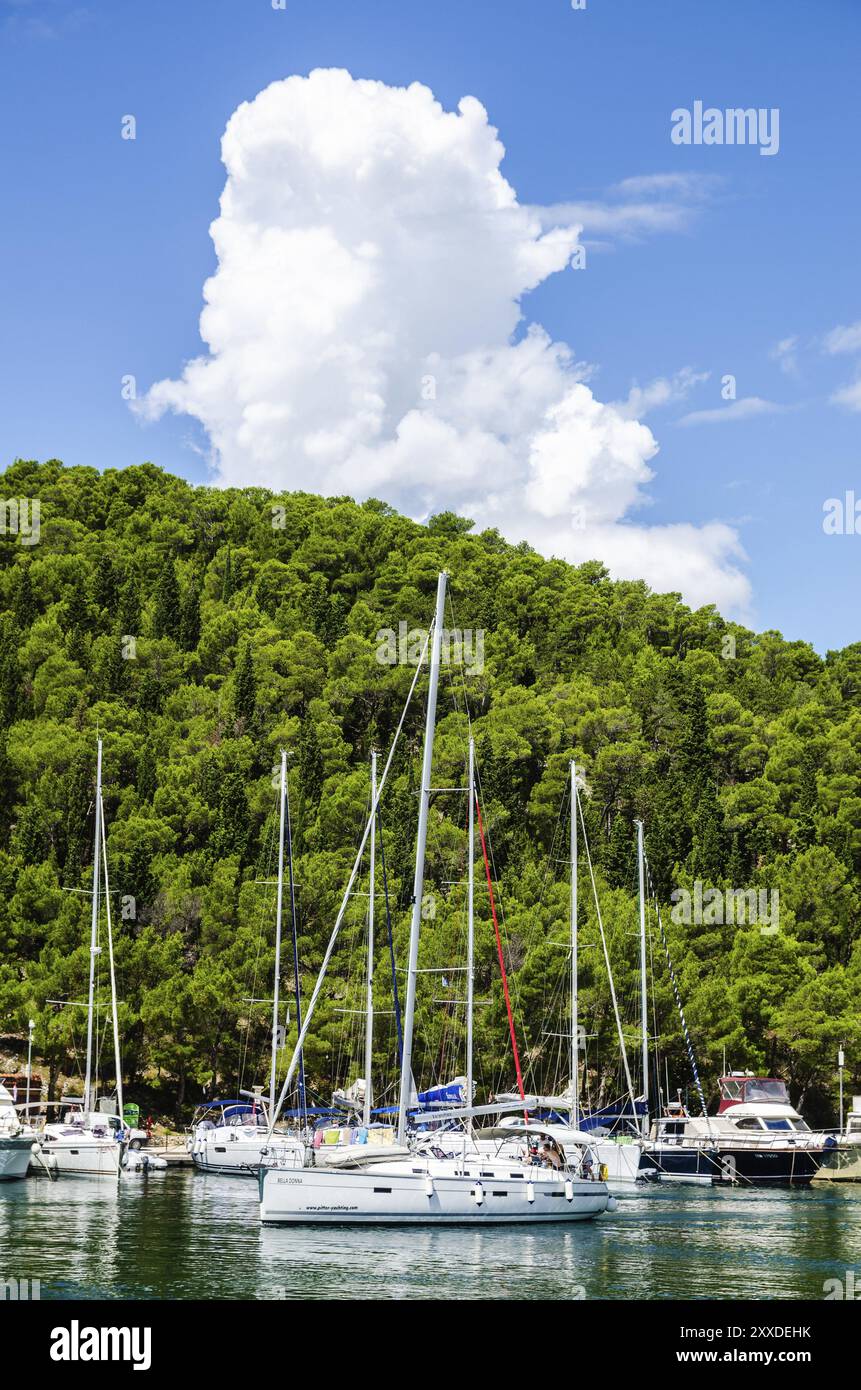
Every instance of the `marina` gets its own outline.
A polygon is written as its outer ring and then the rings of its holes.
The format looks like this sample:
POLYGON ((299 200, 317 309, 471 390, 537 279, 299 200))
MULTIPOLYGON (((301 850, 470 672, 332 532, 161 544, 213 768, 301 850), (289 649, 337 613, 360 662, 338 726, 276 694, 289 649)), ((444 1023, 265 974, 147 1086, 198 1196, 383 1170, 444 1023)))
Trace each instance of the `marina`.
POLYGON ((686 1299, 823 1300, 828 1280, 846 1281, 846 1271, 857 1267, 861 1236, 861 1186, 751 1192, 737 1188, 656 1188, 620 1197, 613 1217, 567 1226, 424 1229, 279 1227, 259 1225, 254 1183, 186 1170, 113 1186, 89 1179, 63 1184, 44 1181, 10 1184, 0 1198, 0 1268, 41 1282, 41 1299, 307 1299, 580 1300, 686 1299))

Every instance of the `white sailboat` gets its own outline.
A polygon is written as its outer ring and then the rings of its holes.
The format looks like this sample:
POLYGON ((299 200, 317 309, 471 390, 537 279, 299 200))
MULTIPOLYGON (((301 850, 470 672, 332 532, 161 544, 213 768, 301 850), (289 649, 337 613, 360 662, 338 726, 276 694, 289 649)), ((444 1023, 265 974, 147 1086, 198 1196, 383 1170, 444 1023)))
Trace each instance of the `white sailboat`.
MULTIPOLYGON (((500 1128, 519 1133, 527 1131, 537 1139, 551 1138, 567 1153, 580 1154, 587 1147, 612 1191, 627 1190, 641 1178, 641 1145, 634 1135, 603 1136, 581 1127, 580 1062, 581 1048, 579 1014, 579 855, 578 822, 582 817, 579 801, 576 763, 572 760, 569 765, 571 814, 570 819, 570 1043, 571 1083, 563 1094, 554 1096, 526 1095, 526 1109, 534 1115, 530 1119, 518 1114, 508 1116, 500 1122, 500 1128), (537 1118, 542 1111, 554 1118, 537 1118), (560 1114, 569 1118, 567 1123, 559 1121, 560 1114)), ((605 956, 612 1002, 619 1032, 620 1045, 630 1096, 633 1094, 609 958, 605 956)), ((641 896, 641 954, 644 961, 645 942, 643 902, 641 896)), ((644 1073, 647 1072, 647 1044, 644 1025, 644 1073)), ((499 1097, 507 1101, 516 1099, 513 1092, 499 1097)))
POLYGON ((43 1166, 55 1176, 80 1176, 117 1177, 122 1161, 124 1146, 122 1084, 111 917, 102 798, 102 739, 97 743, 94 856, 93 867, 87 1027, 86 1064, 83 1094, 78 1105, 61 1121, 45 1123, 39 1147, 43 1166), (99 932, 102 868, 104 875, 104 895, 106 914, 117 1103, 117 1113, 98 1109, 95 1103, 96 1080, 93 1067, 96 963, 101 951, 99 932))
MULTIPOLYGON (((274 1113, 276 1093, 276 1075, 280 1028, 280 998, 285 834, 289 829, 289 808, 285 749, 281 755, 279 794, 279 847, 277 877, 275 963, 274 969, 269 1101, 268 1108, 259 1088, 232 1101, 219 1101, 205 1108, 201 1118, 193 1125, 188 1145, 194 1165, 199 1171, 245 1177, 255 1177, 270 1143, 270 1116, 274 1113)), ((292 1161, 301 1163, 304 1153, 302 1144, 281 1130, 275 1132, 280 1151, 286 1160, 288 1154, 292 1155, 292 1161)), ((290 871, 291 903, 295 933, 295 898, 293 890, 291 835, 290 840, 290 871)))
MULTIPOLYGON (((259 1172, 260 1216, 263 1224, 330 1223, 371 1224, 478 1224, 512 1222, 538 1223, 587 1220, 607 1210, 612 1201, 605 1183, 568 1167, 561 1170, 529 1164, 526 1144, 519 1138, 500 1137, 495 1154, 478 1151, 464 1140, 460 1153, 441 1157, 418 1147, 408 1132, 408 1114, 413 1100, 412 1061, 419 945, 437 697, 447 575, 438 578, 435 615, 430 641, 430 673, 420 796, 397 1126, 394 1144, 347 1156, 341 1165, 316 1166, 312 1150, 303 1169, 289 1168, 274 1154, 264 1162, 259 1172)), ((273 1117, 274 1121, 290 1085, 377 810, 406 711, 405 707, 372 807, 369 818, 273 1117)), ((407 699, 407 708, 418 680, 418 667, 407 699)))

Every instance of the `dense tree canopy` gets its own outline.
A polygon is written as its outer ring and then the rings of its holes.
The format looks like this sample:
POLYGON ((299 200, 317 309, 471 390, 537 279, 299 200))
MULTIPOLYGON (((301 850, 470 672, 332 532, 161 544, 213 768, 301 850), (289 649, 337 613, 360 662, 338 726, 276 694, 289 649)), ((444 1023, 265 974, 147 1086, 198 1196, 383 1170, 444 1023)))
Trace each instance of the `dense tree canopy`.
MULTIPOLYGON (((470 712, 519 1035, 530 1085, 567 1083, 567 777, 572 756, 582 771, 584 813, 607 944, 632 1045, 637 1031, 635 818, 643 818, 650 867, 699 1062, 711 1088, 723 1062, 785 1074, 816 1118, 833 1117, 836 1049, 843 1042, 857 1082, 861 1052, 861 643, 820 658, 808 644, 750 631, 635 582, 612 582, 598 560, 573 568, 445 513, 421 527, 380 501, 194 487, 149 465, 105 472, 18 460, 2 477, 0 496, 40 499, 39 545, 0 535, 0 1029, 15 1039, 36 1019, 36 1049, 55 1081, 79 1068, 84 1011, 49 1002, 85 998, 96 731, 104 738, 108 859, 113 885, 126 1081, 181 1112, 207 1089, 265 1081, 273 955, 279 749, 288 749, 301 984, 307 997, 336 914, 368 809, 370 750, 387 753, 415 667, 385 657, 384 631, 398 635, 429 626, 438 569, 451 573, 450 627, 473 635, 445 664, 433 785, 463 788, 470 712), (778 927, 708 908, 682 922, 670 895, 711 889, 779 893, 778 927)), ((416 1062, 425 1081, 463 1070, 466 798, 440 790, 432 804, 416 1062)), ((385 794, 381 816, 387 895, 377 881, 377 1091, 389 1095, 396 1054, 388 907, 398 988, 403 991, 423 713, 420 682, 385 794)), ((309 1084, 323 1095, 362 1071, 358 1010, 368 880, 362 882, 305 1048, 309 1084)), ((586 861, 581 876, 582 1003, 589 1093, 596 1100, 617 1093, 620 1062, 586 861)), ((513 1080, 489 904, 481 870, 477 895, 477 1075, 484 1093, 513 1080)), ((655 1009, 649 1027, 672 1091, 691 1081, 659 930, 649 914, 655 1009)), ((286 951, 283 990, 293 998, 292 950, 286 951)), ((111 1077, 110 1045, 103 1046, 102 1077, 111 1077)))

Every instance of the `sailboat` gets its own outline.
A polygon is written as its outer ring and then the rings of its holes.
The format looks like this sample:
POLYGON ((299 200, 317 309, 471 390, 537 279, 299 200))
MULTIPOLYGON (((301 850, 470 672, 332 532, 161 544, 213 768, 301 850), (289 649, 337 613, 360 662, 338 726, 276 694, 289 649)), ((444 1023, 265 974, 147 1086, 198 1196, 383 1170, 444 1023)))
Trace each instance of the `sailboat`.
POLYGON ((95 807, 95 823, 88 989, 86 1062, 83 1094, 79 1101, 64 1100, 65 1118, 44 1124, 38 1152, 45 1168, 54 1176, 83 1176, 116 1177, 120 1170, 124 1149, 122 1082, 112 931, 102 795, 102 740, 98 738, 95 807), (102 893, 102 872, 104 876, 104 898, 106 914, 116 1086, 116 1111, 110 1099, 99 1109, 96 1103, 97 1078, 94 1067, 94 1034, 96 965, 102 949, 99 943, 100 908, 102 893))
MULTIPOLYGON (((420 795, 395 1143, 364 1147, 361 1155, 350 1153, 341 1165, 318 1166, 312 1149, 302 1169, 290 1167, 274 1153, 265 1159, 259 1171, 260 1215, 262 1224, 482 1224, 581 1221, 601 1214, 613 1203, 605 1183, 561 1163, 559 1168, 530 1163, 528 1146, 520 1137, 500 1137, 495 1153, 479 1152, 464 1139, 460 1152, 445 1157, 417 1146, 407 1127, 413 1092, 412 1064, 419 948, 436 712, 447 578, 444 572, 438 578, 434 623, 425 647, 430 646, 429 681, 420 795)), ((333 929, 272 1120, 273 1124, 290 1086, 339 932, 419 672, 417 668, 333 929)))
MULTIPOLYGON (((296 922, 291 829, 286 764, 286 750, 281 751, 279 794, 279 849, 277 878, 275 962, 273 987, 269 1098, 268 1108, 260 1087, 231 1100, 218 1100, 202 1107, 200 1116, 193 1125, 187 1145, 196 1168, 204 1172, 255 1177, 271 1140, 269 1120, 275 1109, 277 1062, 280 1039, 280 999, 285 833, 289 852, 289 873, 298 1013, 300 1025, 298 961, 296 957, 296 922)), ((276 1131, 279 1148, 285 1161, 289 1152, 293 1161, 301 1163, 304 1153, 303 1145, 282 1131, 276 1131)), ((300 1096, 304 1097, 304 1084, 300 1082, 300 1096)))
MULTIPOLYGON (((595 1133, 595 1116, 584 1116, 581 1106, 580 1070, 581 1034, 579 1019, 579 851, 578 820, 582 822, 575 760, 569 762, 571 816, 570 821, 570 1049, 571 1083, 562 1094, 549 1096, 525 1095, 526 1115, 511 1115, 501 1121, 501 1128, 519 1132, 527 1130, 538 1138, 552 1139, 567 1153, 571 1150, 579 1154, 587 1145, 611 1191, 626 1190, 641 1178, 641 1150, 639 1138, 627 1130, 612 1136, 595 1133)), ((616 1017, 629 1094, 633 1093, 610 963, 607 956, 608 976, 612 1003, 616 1017)), ((644 915, 641 888, 641 955, 645 961, 644 915)), ((501 1094, 500 1100, 516 1100, 515 1092, 501 1094)))

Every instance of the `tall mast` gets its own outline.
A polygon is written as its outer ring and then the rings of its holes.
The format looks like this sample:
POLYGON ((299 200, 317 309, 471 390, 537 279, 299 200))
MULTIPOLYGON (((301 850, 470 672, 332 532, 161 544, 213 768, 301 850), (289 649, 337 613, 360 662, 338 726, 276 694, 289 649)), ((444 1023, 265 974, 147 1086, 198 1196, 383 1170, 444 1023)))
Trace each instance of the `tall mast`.
POLYGON ((643 1093, 645 1104, 645 1112, 643 1118, 643 1133, 648 1135, 649 1123, 649 1061, 648 1028, 647 965, 646 940, 644 853, 643 828, 643 820, 637 820, 639 889, 640 937, 641 1011, 641 1030, 643 1093))
POLYGON ((365 1126, 370 1126, 372 1101, 371 1074, 372 1070, 374 946, 375 878, 375 848, 377 785, 377 754, 374 750, 371 755, 371 821, 369 859, 369 894, 366 993, 365 1080, 363 1122, 365 1126))
POLYGON ((570 766, 571 825, 570 829, 571 895, 570 923, 571 931, 571 1048, 572 1070, 572 1101, 571 1124, 576 1130, 579 1126, 580 1085, 579 1080, 579 1001, 578 997, 579 979, 578 950, 578 837, 577 818, 578 800, 576 780, 576 764, 572 759, 570 766))
POLYGON ((428 823, 435 724, 442 633, 447 575, 443 572, 439 574, 431 652, 426 725, 419 810, 405 1009, 403 1054, 401 1071, 397 1137, 398 1143, 403 1144, 406 1136, 406 1117, 411 1098, 413 1034, 425 859, 428 823))
POLYGON ((274 1111, 276 1096, 276 1079, 279 1025, 279 1003, 281 968, 284 846, 285 834, 286 776, 286 749, 281 749, 280 794, 279 849, 277 879, 276 932, 273 994, 272 1036, 269 1103, 270 1101, 270 1118, 274 1111))
POLYGON ((467 934, 467 1028, 466 1051, 466 1104, 471 1107, 473 1103, 473 1062, 474 1040, 473 1031, 474 997, 474 818, 475 793, 474 739, 469 738, 468 783, 468 911, 467 934))
MULTIPOLYGON (((297 1036, 302 1030, 302 1008, 295 879, 291 816, 289 796, 289 782, 285 772, 284 787, 287 852, 291 913, 291 928, 294 976, 294 995, 296 1016, 297 1036)), ((303 1124, 307 1124, 305 1073, 303 1053, 300 1049, 298 1056, 298 1070, 297 1085, 299 1105, 301 1112, 303 1124)))
POLYGON ((93 1018, 96 957, 99 951, 98 940, 99 899, 100 883, 102 750, 102 741, 99 737, 97 744, 97 768, 95 802, 95 823, 90 950, 86 1058, 84 1093, 84 1114, 90 1113, 91 1108, 92 1057, 93 1053, 93 1018))

